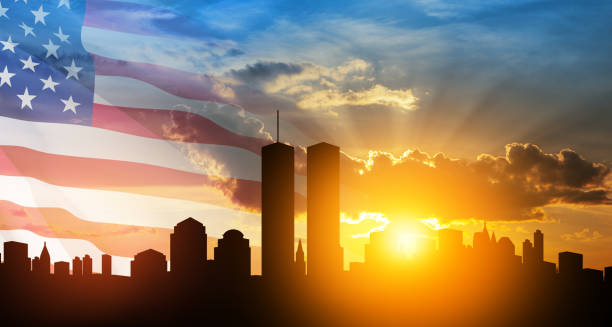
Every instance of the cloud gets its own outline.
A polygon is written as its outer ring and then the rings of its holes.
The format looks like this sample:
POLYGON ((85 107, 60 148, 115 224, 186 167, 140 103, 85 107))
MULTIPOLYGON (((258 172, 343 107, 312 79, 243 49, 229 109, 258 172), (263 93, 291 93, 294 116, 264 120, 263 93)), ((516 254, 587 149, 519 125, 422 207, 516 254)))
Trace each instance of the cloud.
POLYGON ((595 230, 591 232, 589 228, 585 228, 581 231, 570 233, 563 234, 562 233, 561 238, 566 241, 574 241, 589 242, 594 241, 603 237, 603 235, 602 234, 595 230))
POLYGON ((309 110, 337 114, 331 110, 340 107, 350 107, 381 106, 406 110, 413 110, 417 108, 417 98, 411 89, 402 88, 393 89, 376 82, 375 71, 371 64, 361 59, 350 59, 339 65, 328 67, 308 62, 290 64, 279 62, 259 62, 251 64, 240 70, 231 70, 228 75, 240 81, 245 83, 269 97, 280 97, 290 101, 299 109, 309 110))
POLYGON ((605 164, 589 162, 573 150, 565 149, 556 154, 544 153, 537 145, 513 143, 506 146, 506 156, 479 155, 475 162, 450 158, 441 153, 432 156, 419 150, 407 151, 399 156, 384 152, 371 151, 367 160, 344 156, 342 162, 342 183, 353 190, 343 201, 343 210, 349 212, 372 211, 392 212, 396 217, 408 213, 416 218, 435 217, 444 222, 474 218, 479 219, 512 221, 544 218, 543 207, 554 204, 583 205, 608 205, 612 203, 609 197, 610 190, 605 181, 611 170, 605 164))

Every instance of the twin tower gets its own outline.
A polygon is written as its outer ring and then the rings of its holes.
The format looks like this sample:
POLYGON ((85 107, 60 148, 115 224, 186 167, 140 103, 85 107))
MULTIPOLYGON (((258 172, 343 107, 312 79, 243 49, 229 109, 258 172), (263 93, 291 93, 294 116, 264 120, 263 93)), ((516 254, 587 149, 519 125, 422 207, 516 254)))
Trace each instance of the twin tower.
MULTIPOLYGON (((320 143, 307 148, 307 269, 309 277, 323 278, 339 274, 343 269, 343 250, 340 246, 340 182, 340 148, 326 143, 320 143)), ((277 142, 262 148, 262 257, 262 274, 265 278, 278 279, 285 279, 294 272, 294 206, 295 192, 294 147, 277 142)))

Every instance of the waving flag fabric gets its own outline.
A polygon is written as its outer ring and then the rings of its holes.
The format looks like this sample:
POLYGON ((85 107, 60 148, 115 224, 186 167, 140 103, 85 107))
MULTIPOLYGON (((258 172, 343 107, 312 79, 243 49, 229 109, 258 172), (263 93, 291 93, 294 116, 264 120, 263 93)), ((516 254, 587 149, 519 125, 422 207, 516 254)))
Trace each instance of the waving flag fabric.
MULTIPOLYGON (((0 222, 0 241, 16 240, 40 243, 46 238, 64 246, 64 251, 56 251, 53 260, 66 260, 96 248, 96 255, 106 252, 116 256, 128 257, 147 246, 160 246, 167 254, 167 232, 178 220, 193 215, 207 225, 209 236, 219 236, 229 228, 241 228, 255 245, 259 244, 259 215, 260 148, 271 141, 258 135, 243 131, 204 110, 210 104, 232 106, 219 92, 215 92, 216 81, 208 76, 179 69, 168 59, 164 65, 149 57, 147 47, 174 47, 176 51, 185 51, 185 44, 197 44, 200 50, 225 49, 223 45, 188 27, 193 23, 186 19, 175 22, 185 27, 185 39, 156 34, 138 22, 142 12, 165 13, 163 9, 142 4, 101 1, 54 0, 50 1, 17 1, 1 0, 0 5, 0 222)), ((127 259, 121 259, 113 273, 128 274, 127 259)), ((40 249, 32 248, 30 256, 36 255, 40 249)), ((264 122, 272 117, 256 117, 264 122)), ((247 111, 244 115, 257 116, 247 111)))

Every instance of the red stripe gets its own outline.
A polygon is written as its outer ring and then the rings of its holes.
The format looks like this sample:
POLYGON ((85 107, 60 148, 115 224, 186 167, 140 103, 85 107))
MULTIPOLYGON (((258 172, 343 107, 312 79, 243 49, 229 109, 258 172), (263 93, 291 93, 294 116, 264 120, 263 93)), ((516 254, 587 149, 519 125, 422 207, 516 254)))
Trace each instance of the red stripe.
POLYGON ((92 122, 92 126, 145 137, 175 141, 233 146, 238 147, 260 154, 262 146, 268 145, 271 141, 259 138, 244 136, 231 132, 208 119, 197 114, 182 111, 159 109, 147 109, 120 107, 98 104, 94 104, 92 122))
MULTIPOLYGON (((261 197, 261 183, 256 181, 227 178, 220 178, 145 164, 103 159, 85 158, 52 154, 36 151, 28 148, 12 146, 0 146, 0 174, 5 175, 32 177, 47 183, 62 186, 118 191, 202 202, 242 210, 259 212, 261 197)), ((304 212, 306 202, 304 196, 295 192, 296 202, 296 212, 304 212)))
POLYGON ((172 68, 152 64, 132 62, 104 57, 96 54, 91 54, 94 60, 95 68, 95 72, 97 75, 130 77, 151 84, 169 93, 180 97, 204 101, 209 101, 230 104, 230 101, 221 95, 215 90, 217 83, 214 79, 206 75, 190 73, 172 68))

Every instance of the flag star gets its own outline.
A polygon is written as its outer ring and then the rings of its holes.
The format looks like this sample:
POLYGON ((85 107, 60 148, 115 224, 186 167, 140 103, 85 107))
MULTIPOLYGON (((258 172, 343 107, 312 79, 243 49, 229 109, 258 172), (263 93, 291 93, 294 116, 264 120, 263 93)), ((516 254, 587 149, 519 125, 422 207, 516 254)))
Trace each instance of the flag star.
POLYGON ((7 69, 7 67, 6 65, 3 72, 0 72, 0 87, 4 85, 4 84, 8 84, 10 88, 11 86, 12 88, 11 82, 11 78, 16 75, 13 73, 9 73, 7 69))
POLYGON ((59 85, 61 83, 54 82, 51 75, 49 75, 48 79, 40 79, 44 84, 42 90, 49 89, 55 92, 55 86, 59 85))
POLYGON ((65 99, 60 99, 64 104, 65 106, 63 110, 63 112, 65 112, 69 110, 76 114, 76 107, 80 105, 80 103, 74 102, 72 96, 70 96, 69 99, 63 100, 65 99))
POLYGON ((24 29, 25 36, 31 35, 35 37, 36 37, 36 35, 33 31, 33 29, 34 28, 30 27, 23 22, 18 26, 23 29, 24 29))
POLYGON ((32 13, 35 17, 35 24, 39 22, 40 22, 44 25, 46 25, 45 18, 48 14, 49 16, 49 12, 44 12, 43 10, 43 6, 41 5, 37 11, 31 10, 32 13))
POLYGON ((3 8, 1 2, 0 5, 0 17, 3 17, 8 18, 8 15, 7 17, 6 12, 10 9, 6 8, 3 8))
POLYGON ((17 97, 22 101, 21 105, 21 109, 22 109, 27 106, 28 107, 32 110, 33 110, 31 101, 35 98, 36 98, 36 95, 30 95, 27 87, 26 86, 24 93, 25 94, 18 94, 17 97))
POLYGON ((57 51, 59 48, 59 46, 54 44, 53 43, 49 38, 49 43, 45 45, 44 44, 42 45, 47 51, 45 59, 52 55, 57 59, 58 59, 57 51))
POLYGON ((68 8, 66 9, 71 9, 70 6, 70 1, 68 0, 60 0, 57 8, 59 8, 63 5, 64 6, 68 8))
POLYGON ((32 61, 32 57, 30 55, 27 60, 20 60, 24 65, 22 69, 22 70, 29 69, 34 72, 35 72, 35 66, 39 65, 39 63, 36 63, 32 61))
POLYGON ((64 66, 68 73, 66 79, 70 79, 68 78, 73 77, 77 80, 79 80, 78 74, 82 69, 82 67, 79 67, 75 65, 75 62, 73 58, 71 65, 72 66, 64 66))
POLYGON ((69 35, 63 33, 60 25, 58 33, 53 33, 55 36, 59 38, 61 42, 71 43, 68 41, 69 35))
POLYGON ((14 48, 20 43, 16 43, 12 42, 12 40, 11 36, 9 36, 7 41, 0 41, 0 44, 1 42, 3 46, 2 50, 8 50, 14 53, 15 53, 15 49, 14 48))

